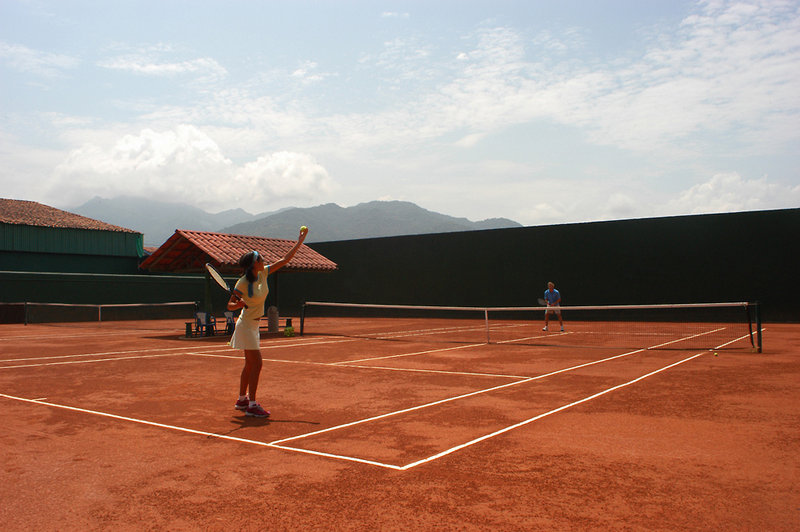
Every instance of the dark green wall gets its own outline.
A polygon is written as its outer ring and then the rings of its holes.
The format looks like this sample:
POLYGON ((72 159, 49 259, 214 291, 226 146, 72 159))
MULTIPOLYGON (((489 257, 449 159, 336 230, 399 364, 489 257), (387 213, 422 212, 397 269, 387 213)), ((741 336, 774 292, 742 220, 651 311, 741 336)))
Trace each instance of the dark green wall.
MULTIPOLYGON (((0 301, 9 302, 41 302, 94 304, 153 303, 173 301, 203 301, 206 289, 206 279, 202 276, 122 275, 83 273, 57 273, 11 272, 0 272, 0 301)), ((218 295, 225 300, 224 293, 220 290, 218 295)))
POLYGON ((681 303, 688 302, 761 301, 765 319, 800 321, 800 282, 797 277, 798 239, 800 232, 800 209, 631 220, 359 240, 310 244, 312 248, 338 264, 339 271, 329 274, 287 274, 280 279, 282 312, 296 312, 304 300, 374 303, 473 306, 533 306, 551 279, 562 294, 564 305, 681 303))
MULTIPOLYGON (((273 278, 269 305, 277 301, 282 315, 296 315, 306 300, 371 303, 467 306, 533 306, 550 279, 557 284, 565 305, 634 304, 739 301, 760 301, 765 321, 800 321, 800 284, 797 273, 800 209, 590 223, 315 243, 310 246, 339 265, 334 273, 279 273, 273 278)), ((0 301, 18 302, 130 303, 176 301, 204 301, 208 293, 215 313, 221 315, 227 296, 200 276, 70 274, 13 272, 0 272, 0 301)), ((87 272, 116 271, 107 256, 77 258, 49 254, 31 258, 31 270, 72 269, 87 272)))
POLYGON ((139 264, 144 256, 142 244, 143 238, 142 233, 53 227, 47 227, 0 223, 0 271, 67 272, 76 272, 137 274, 139 264))
POLYGON ((20 252, 34 252, 91 255, 104 255, 138 257, 143 257, 143 234, 135 232, 36 226, 4 223, 0 222, 0 250, 20 252))
MULTIPOLYGON (((182 302, 196 301, 202 310, 210 303, 212 312, 220 317, 226 306, 228 295, 204 275, 137 275, 81 273, 29 272, 0 271, 0 302, 16 303, 33 302, 87 304, 108 304, 182 302)), ((272 293, 265 305, 273 304, 274 298, 272 293)), ((235 279, 229 279, 232 285, 235 279)), ((272 278, 271 286, 275 285, 272 278)))
POLYGON ((0 251, 0 271, 66 272, 104 273, 123 274, 138 274, 138 265, 142 260, 136 257, 50 253, 23 252, 0 251))

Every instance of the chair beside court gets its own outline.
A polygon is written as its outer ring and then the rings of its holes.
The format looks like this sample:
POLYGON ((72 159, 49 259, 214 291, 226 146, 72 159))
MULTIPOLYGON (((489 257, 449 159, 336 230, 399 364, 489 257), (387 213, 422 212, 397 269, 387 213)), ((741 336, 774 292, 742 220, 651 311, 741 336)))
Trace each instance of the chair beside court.
MULTIPOLYGON (((235 325, 237 317, 233 311, 224 311, 222 318, 217 318, 213 314, 201 311, 194 312, 194 321, 189 321, 185 322, 185 337, 201 337, 221 335, 232 335, 235 329, 235 325)), ((289 327, 292 331, 292 318, 286 318, 278 319, 276 315, 271 322, 268 319, 268 325, 259 327, 263 332, 270 333, 277 333, 281 328, 285 331, 289 327), (281 327, 281 321, 284 325, 281 327)))

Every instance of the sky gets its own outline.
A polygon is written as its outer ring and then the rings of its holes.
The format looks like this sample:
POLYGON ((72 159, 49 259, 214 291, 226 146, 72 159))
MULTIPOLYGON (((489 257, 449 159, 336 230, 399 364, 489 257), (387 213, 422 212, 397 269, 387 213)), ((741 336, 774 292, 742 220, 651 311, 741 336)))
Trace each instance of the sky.
POLYGON ((780 0, 484 0, 295 0, 0 0, 0 197, 35 201, 67 210, 96 197, 136 196, 194 205, 212 213, 239 207, 253 214, 332 203, 345 207, 376 200, 408 200, 426 209, 475 221, 503 216, 527 226, 593 221, 800 207, 800 1, 780 0))

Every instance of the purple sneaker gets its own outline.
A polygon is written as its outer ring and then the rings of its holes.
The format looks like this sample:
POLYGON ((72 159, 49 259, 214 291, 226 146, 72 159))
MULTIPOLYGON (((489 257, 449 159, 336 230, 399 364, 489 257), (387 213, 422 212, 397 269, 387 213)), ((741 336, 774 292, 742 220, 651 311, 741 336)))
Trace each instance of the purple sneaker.
POLYGON ((238 400, 235 404, 235 408, 238 410, 242 410, 242 411, 247 409, 249 405, 249 399, 245 398, 246 399, 238 400))
POLYGON ((256 404, 252 406, 248 406, 245 412, 247 416, 251 416, 261 418, 265 418, 270 416, 270 412, 263 409, 260 405, 256 403, 256 404))

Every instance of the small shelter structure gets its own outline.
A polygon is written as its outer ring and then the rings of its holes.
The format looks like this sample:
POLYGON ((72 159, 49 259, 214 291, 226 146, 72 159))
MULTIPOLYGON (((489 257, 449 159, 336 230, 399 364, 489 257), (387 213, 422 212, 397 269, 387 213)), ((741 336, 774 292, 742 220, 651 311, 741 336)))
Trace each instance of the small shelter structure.
MULTIPOLYGON (((140 267, 145 270, 156 272, 189 273, 203 272, 205 263, 210 263, 223 274, 234 275, 242 275, 237 261, 245 253, 255 250, 263 256, 266 263, 274 263, 285 255, 296 242, 289 240, 253 236, 178 229, 170 238, 143 261, 140 267)), ((336 270, 338 265, 304 244, 297 252, 289 264, 283 268, 282 272, 327 272, 336 270)))
MULTIPOLYGON (((179 229, 163 244, 141 263, 141 269, 153 272, 184 273, 206 273, 208 288, 213 282, 207 274, 204 266, 208 262, 224 275, 239 276, 243 273, 237 262, 243 254, 254 250, 263 256, 266 263, 270 264, 280 260, 296 243, 290 240, 251 236, 179 229)), ((303 244, 289 263, 279 273, 304 272, 331 272, 337 269, 337 264, 303 244)), ((276 272, 271 293, 272 299, 277 306, 278 285, 276 272)), ((207 289, 205 307, 210 311, 210 297, 207 289)))

